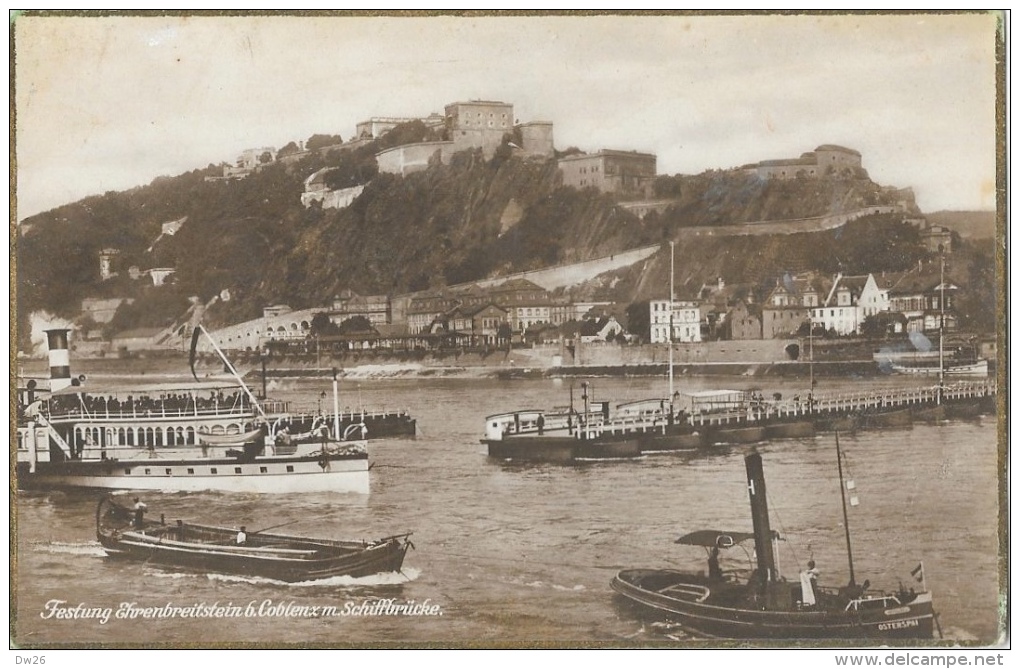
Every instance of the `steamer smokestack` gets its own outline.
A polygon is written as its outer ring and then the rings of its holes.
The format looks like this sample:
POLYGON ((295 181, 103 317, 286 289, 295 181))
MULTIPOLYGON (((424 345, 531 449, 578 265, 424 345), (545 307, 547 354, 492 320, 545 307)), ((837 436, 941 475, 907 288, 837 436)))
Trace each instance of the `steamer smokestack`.
POLYGON ((69 359, 68 337, 69 329, 51 329, 46 331, 50 371, 50 391, 56 391, 71 385, 71 377, 69 359))

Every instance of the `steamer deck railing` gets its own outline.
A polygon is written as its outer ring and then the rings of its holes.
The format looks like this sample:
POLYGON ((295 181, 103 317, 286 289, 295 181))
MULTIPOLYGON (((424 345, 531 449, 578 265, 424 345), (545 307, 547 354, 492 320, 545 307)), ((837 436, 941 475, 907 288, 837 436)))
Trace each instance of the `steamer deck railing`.
POLYGON ((732 409, 716 412, 702 412, 690 414, 688 420, 694 427, 703 427, 742 423, 765 424, 823 417, 851 416, 857 414, 889 412, 905 409, 928 408, 964 402, 994 398, 996 394, 996 385, 991 382, 961 382, 948 385, 913 388, 895 388, 823 395, 811 395, 775 401, 762 400, 744 409, 732 409))

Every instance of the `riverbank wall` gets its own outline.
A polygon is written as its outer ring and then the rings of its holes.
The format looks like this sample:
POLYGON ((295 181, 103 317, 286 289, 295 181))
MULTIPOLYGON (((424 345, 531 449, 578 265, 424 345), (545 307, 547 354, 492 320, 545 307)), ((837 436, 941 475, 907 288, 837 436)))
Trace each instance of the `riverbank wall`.
MULTIPOLYGON (((508 349, 429 351, 355 351, 342 354, 274 354, 265 360, 266 378, 330 377, 335 368, 342 377, 493 376, 504 378, 522 378, 552 376, 667 376, 670 352, 667 345, 626 345, 594 343, 575 346, 554 344, 508 349)), ((872 355, 883 348, 882 343, 863 340, 816 341, 790 340, 737 340, 673 344, 674 375, 681 376, 740 376, 797 377, 870 376, 883 374, 872 355)), ((84 358, 72 360, 72 375, 131 376, 190 376, 188 355, 178 352, 137 353, 127 357, 84 358)), ((255 353, 239 352, 231 355, 231 363, 247 378, 261 378, 263 361, 255 353)), ((216 354, 204 353, 196 359, 195 372, 201 379, 228 375, 216 354)), ((45 359, 20 359, 19 376, 45 379, 49 372, 45 359)))

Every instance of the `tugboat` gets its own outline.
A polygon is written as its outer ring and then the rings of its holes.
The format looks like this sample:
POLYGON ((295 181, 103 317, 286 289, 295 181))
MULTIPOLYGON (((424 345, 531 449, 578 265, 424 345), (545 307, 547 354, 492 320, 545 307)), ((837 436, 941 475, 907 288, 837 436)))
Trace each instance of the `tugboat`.
MULTIPOLYGON (((859 585, 855 579, 849 529, 846 523, 846 496, 837 434, 837 455, 850 573, 849 583, 837 588, 818 586, 811 562, 796 581, 786 581, 778 571, 775 547, 780 535, 771 529, 761 455, 754 451, 745 457, 753 527, 753 533, 703 530, 680 537, 678 544, 702 547, 710 552, 708 574, 662 569, 627 569, 619 572, 610 583, 613 590, 644 609, 665 616, 695 635, 736 639, 786 639, 931 638, 936 621, 931 594, 925 585, 919 592, 902 588, 897 592, 873 591, 868 580, 859 585), (719 551, 754 540, 755 567, 747 574, 721 572, 718 561, 719 551)), ((923 575, 923 565, 911 573, 923 575)))

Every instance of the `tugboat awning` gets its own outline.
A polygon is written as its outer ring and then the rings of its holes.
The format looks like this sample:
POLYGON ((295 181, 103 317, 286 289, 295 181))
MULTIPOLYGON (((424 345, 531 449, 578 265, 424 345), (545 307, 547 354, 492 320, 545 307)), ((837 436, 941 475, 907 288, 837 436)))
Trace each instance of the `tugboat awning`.
MULTIPOLYGON (((680 537, 674 543, 686 545, 702 546, 707 548, 712 547, 727 548, 743 542, 754 539, 754 533, 741 531, 736 532, 712 530, 699 530, 680 537)), ((781 535, 776 531, 772 531, 773 540, 779 539, 781 535)))

